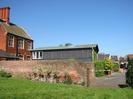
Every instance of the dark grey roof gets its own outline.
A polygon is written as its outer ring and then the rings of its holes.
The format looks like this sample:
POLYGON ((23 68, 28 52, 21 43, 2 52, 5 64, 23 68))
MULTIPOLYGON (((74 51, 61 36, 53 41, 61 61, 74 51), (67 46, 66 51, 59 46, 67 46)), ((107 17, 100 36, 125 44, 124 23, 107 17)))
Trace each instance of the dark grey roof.
POLYGON ((3 26, 6 32, 11 34, 15 35, 28 39, 32 40, 32 39, 28 34, 27 32, 26 34, 26 32, 23 28, 16 25, 12 23, 10 23, 8 24, 2 21, 1 20, 0 25, 2 25, 3 26))
POLYGON ((99 51, 98 46, 97 44, 88 44, 86 45, 80 45, 72 46, 74 45, 68 46, 63 46, 49 47, 44 47, 32 49, 31 51, 44 50, 56 50, 69 49, 73 49, 86 48, 94 48, 98 51, 97 52, 99 51))
POLYGON ((0 58, 13 58, 17 59, 18 57, 15 56, 10 54, 11 53, 8 53, 0 49, 0 58))

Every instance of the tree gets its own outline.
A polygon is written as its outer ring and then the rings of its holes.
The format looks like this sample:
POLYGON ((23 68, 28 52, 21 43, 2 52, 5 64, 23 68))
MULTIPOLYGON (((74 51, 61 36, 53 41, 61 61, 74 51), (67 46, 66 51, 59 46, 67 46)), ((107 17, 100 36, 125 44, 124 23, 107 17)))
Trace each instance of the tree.
POLYGON ((126 83, 133 88, 133 59, 128 59, 128 69, 126 75, 126 83))
POLYGON ((69 43, 66 43, 65 46, 71 46, 73 44, 69 43))
POLYGON ((106 75, 111 74, 111 70, 112 70, 114 64, 113 64, 111 60, 107 59, 99 61, 95 61, 94 65, 95 63, 95 73, 97 77, 102 76, 104 76, 106 73, 106 75))
POLYGON ((105 74, 108 74, 106 75, 111 74, 111 72, 113 65, 112 61, 108 59, 105 59, 104 62, 104 66, 105 74))

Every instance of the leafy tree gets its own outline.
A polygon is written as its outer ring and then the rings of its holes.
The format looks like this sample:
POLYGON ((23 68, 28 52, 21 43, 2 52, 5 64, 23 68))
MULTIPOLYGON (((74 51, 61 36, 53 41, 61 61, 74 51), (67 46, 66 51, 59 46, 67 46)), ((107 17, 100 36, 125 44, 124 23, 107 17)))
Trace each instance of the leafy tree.
POLYGON ((66 43, 65 46, 71 46, 73 44, 69 43, 66 43))
POLYGON ((110 74, 114 64, 113 64, 111 60, 107 59, 99 61, 95 61, 94 65, 95 63, 95 73, 97 77, 102 76, 106 74, 108 74, 106 75, 110 74))
POLYGON ((104 76, 104 62, 102 61, 95 61, 94 65, 95 63, 95 73, 96 77, 104 76))
POLYGON ((128 69, 126 75, 126 83, 133 88, 133 59, 128 59, 128 69))
POLYGON ((113 64, 111 60, 107 59, 105 59, 104 62, 104 70, 107 71, 111 71, 113 66, 113 64))
POLYGON ((114 63, 112 67, 112 70, 115 72, 119 71, 119 64, 118 63, 114 63))

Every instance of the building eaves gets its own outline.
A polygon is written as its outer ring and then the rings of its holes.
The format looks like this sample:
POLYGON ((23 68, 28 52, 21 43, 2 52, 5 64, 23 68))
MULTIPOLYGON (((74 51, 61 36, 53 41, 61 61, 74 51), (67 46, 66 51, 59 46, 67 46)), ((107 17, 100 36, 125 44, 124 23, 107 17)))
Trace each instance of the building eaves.
MULTIPOLYGON (((82 48, 80 49, 85 48, 83 49, 87 48, 98 48, 98 45, 96 44, 88 44, 86 45, 80 45, 72 46, 74 45, 70 46, 63 46, 49 47, 45 47, 37 48, 30 50, 32 51, 45 50, 57 50, 70 49, 78 49, 82 48)), ((98 50, 99 49, 97 49, 97 50, 98 50)))
POLYGON ((26 33, 24 29, 12 23, 8 24, 7 24, 3 22, 2 21, 2 25, 7 33, 8 33, 22 37, 28 39, 32 40, 32 38, 27 34, 29 33, 26 33))

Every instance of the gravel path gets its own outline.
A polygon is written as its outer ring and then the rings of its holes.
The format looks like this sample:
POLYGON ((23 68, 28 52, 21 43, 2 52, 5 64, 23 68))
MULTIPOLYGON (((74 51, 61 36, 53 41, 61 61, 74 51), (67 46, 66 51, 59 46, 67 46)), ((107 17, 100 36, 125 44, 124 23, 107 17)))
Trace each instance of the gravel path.
POLYGON ((121 73, 117 72, 118 73, 113 73, 109 76, 99 77, 101 78, 96 78, 94 82, 93 80, 91 83, 91 86, 100 87, 119 87, 119 85, 125 85, 126 84, 125 79, 125 72, 121 73))

